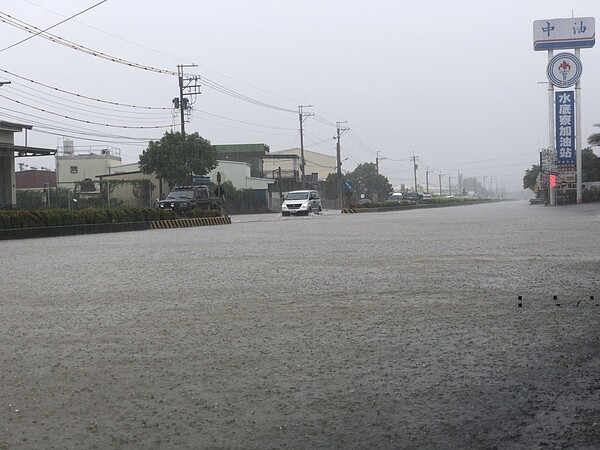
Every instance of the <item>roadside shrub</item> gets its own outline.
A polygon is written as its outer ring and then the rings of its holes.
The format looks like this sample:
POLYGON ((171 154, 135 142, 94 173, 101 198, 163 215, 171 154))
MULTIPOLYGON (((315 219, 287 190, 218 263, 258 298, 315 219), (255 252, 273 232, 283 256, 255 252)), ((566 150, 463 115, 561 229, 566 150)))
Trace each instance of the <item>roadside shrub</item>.
MULTIPOLYGON (((171 220, 177 217, 174 212, 161 210, 154 208, 115 208, 111 209, 101 208, 97 209, 87 208, 75 210, 58 209, 42 210, 12 210, 0 211, 0 229, 64 226, 87 224, 122 223, 129 222, 143 222, 150 221, 171 220)), ((219 211, 204 211, 200 217, 220 216, 219 211)))

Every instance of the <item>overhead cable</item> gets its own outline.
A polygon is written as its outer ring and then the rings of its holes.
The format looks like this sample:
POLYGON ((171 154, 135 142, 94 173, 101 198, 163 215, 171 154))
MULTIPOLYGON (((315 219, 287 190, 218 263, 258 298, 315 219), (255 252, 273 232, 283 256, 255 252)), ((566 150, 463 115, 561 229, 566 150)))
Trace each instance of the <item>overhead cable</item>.
POLYGON ((21 105, 43 112, 49 114, 76 121, 99 126, 116 128, 129 129, 146 129, 169 128, 173 125, 170 124, 166 125, 144 126, 135 126, 121 125, 102 123, 86 120, 80 119, 65 115, 60 114, 30 105, 1 94, 0 93, 0 97, 14 102, 21 105))
POLYGON ((28 24, 5 13, 0 12, 0 21, 32 34, 37 35, 53 42, 93 56, 124 65, 135 68, 158 73, 176 76, 176 72, 170 70, 162 69, 150 66, 129 61, 97 51, 46 32, 32 25, 28 24))
POLYGON ((157 110, 169 110, 172 108, 164 107, 146 106, 134 105, 130 104, 111 101, 103 100, 98 98, 90 97, 80 94, 65 90, 52 86, 27 78, 16 74, 7 70, 0 68, 0 72, 6 73, 7 74, 21 79, 44 87, 52 90, 70 95, 89 100, 102 103, 118 106, 134 108, 140 109, 157 110))
POLYGON ((108 0, 103 0, 92 6, 84 10, 57 23, 43 30, 41 30, 37 33, 16 43, 2 49, 0 49, 0 52, 7 50, 27 41, 28 40, 34 37, 46 32, 51 29, 56 27, 94 8, 107 1, 108 0))

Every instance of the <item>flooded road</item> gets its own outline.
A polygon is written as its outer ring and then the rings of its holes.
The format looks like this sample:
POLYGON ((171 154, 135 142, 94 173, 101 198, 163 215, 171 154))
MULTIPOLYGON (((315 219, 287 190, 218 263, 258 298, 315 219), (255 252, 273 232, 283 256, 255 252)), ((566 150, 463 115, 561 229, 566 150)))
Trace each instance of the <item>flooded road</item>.
POLYGON ((576 205, 552 208, 519 202, 380 213, 343 215, 333 210, 309 217, 233 216, 231 225, 0 242, 1 371, 0 448, 528 448, 541 446, 591 448, 600 441, 600 305, 600 205, 576 205))

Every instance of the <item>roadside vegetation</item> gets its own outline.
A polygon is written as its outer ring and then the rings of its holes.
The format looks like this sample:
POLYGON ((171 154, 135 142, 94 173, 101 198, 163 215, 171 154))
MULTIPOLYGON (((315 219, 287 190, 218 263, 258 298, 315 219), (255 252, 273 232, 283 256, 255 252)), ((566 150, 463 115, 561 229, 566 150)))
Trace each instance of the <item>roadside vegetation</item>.
POLYGON ((460 197, 449 197, 435 196, 430 199, 422 200, 419 203, 407 200, 403 200, 399 202, 391 202, 385 201, 373 202, 356 205, 357 208, 374 209, 386 208, 387 209, 399 209, 411 207, 436 206, 448 206, 454 204, 490 203, 488 202, 499 201, 494 199, 484 199, 460 197))
MULTIPOLYGON (((79 210, 52 209, 44 210, 14 210, 0 211, 0 229, 70 226, 115 223, 148 222, 154 221, 171 220, 179 217, 172 211, 165 211, 154 208, 87 208, 79 210)), ((185 216, 189 218, 204 217, 218 217, 222 214, 217 210, 194 210, 185 216)))

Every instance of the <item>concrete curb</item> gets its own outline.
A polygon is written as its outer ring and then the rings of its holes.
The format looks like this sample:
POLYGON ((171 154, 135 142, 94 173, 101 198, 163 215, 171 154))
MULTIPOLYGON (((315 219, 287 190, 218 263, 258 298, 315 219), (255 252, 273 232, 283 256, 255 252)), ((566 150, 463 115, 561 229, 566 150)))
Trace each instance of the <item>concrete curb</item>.
POLYGON ((85 224, 66 226, 41 227, 6 229, 0 230, 0 241, 5 240, 37 238, 67 236, 76 235, 148 230, 151 229, 165 229, 189 227, 215 225, 231 224, 231 217, 210 217, 208 218, 179 219, 159 221, 97 224, 85 224))
POLYGON ((231 224, 231 218, 227 216, 228 217, 218 217, 179 219, 160 221, 156 221, 150 222, 150 229, 167 229, 191 227, 203 226, 218 225, 231 224))

